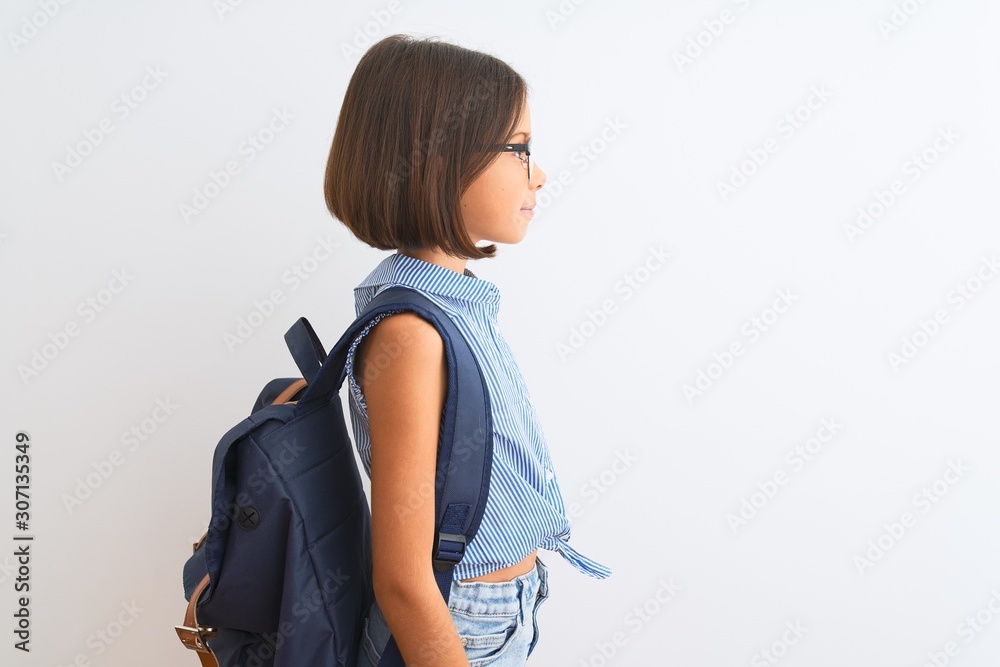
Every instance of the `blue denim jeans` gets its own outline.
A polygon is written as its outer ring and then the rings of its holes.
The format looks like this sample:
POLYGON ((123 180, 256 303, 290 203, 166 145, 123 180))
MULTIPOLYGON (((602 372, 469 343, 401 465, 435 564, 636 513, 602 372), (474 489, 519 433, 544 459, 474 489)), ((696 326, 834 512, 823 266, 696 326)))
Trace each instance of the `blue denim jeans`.
MULTIPOLYGON (((538 637, 537 613, 539 605, 549 596, 547 566, 536 556, 535 568, 507 582, 472 582, 452 581, 448 606, 471 667, 523 667, 536 644, 538 637)), ((391 633, 376 601, 363 623, 358 663, 359 667, 376 667, 391 633)))

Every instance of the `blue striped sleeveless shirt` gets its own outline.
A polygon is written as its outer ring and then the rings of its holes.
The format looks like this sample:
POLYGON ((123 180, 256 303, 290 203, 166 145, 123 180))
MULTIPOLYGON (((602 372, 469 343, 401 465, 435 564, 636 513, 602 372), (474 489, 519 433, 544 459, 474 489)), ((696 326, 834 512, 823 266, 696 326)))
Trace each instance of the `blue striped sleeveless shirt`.
MULTIPOLYGON (((395 252, 383 260, 354 290, 357 316, 382 289, 396 284, 414 288, 444 310, 467 339, 486 379, 493 411, 493 458, 489 493, 482 521, 474 539, 467 545, 464 559, 453 569, 453 579, 468 579, 516 564, 537 548, 558 552, 579 571, 598 579, 610 577, 611 569, 579 553, 569 545, 570 526, 545 439, 519 367, 498 328, 499 290, 492 282, 476 277, 467 267, 463 275, 439 265, 395 252)), ((371 447, 365 398, 353 375, 353 356, 359 342, 379 320, 400 310, 377 315, 354 339, 348 353, 346 368, 350 389, 351 418, 357 448, 369 479, 371 475, 371 447)))

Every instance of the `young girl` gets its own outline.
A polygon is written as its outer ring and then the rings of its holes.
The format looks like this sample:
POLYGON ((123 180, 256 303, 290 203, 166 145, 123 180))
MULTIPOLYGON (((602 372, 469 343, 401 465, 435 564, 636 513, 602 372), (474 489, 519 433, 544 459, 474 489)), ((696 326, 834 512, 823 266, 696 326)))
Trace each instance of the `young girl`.
POLYGON ((537 608, 548 596, 548 574, 538 549, 556 551, 581 572, 603 580, 612 570, 575 551, 568 543, 570 527, 546 442, 521 372, 498 327, 499 289, 466 268, 467 260, 494 257, 496 245, 476 246, 480 240, 511 244, 523 240, 546 173, 530 160, 531 123, 526 81, 508 65, 492 56, 439 41, 393 34, 374 45, 360 60, 346 91, 326 170, 325 193, 328 209, 362 241, 381 250, 398 250, 381 261, 354 290, 358 315, 383 288, 401 284, 419 291, 446 312, 469 342, 486 379, 493 412, 493 456, 489 494, 480 528, 454 569, 449 601, 446 605, 434 578, 431 559, 434 524, 434 483, 440 423, 448 383, 443 343, 435 327, 413 312, 392 311, 374 318, 353 342, 347 362, 354 436, 371 485, 374 602, 364 623, 358 664, 377 666, 391 633, 407 666, 523 666, 538 641, 537 608))

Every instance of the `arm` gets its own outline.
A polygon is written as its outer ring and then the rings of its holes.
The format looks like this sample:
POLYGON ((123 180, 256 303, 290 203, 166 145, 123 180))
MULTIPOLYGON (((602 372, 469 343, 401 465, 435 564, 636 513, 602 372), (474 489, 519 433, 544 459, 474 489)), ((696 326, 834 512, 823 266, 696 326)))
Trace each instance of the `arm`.
POLYGON ((434 578, 431 560, 435 515, 434 489, 440 422, 447 386, 447 372, 443 342, 435 327, 415 313, 405 312, 384 318, 363 338, 356 351, 355 362, 367 406, 371 441, 371 466, 373 581, 375 596, 407 666, 423 667, 469 667, 451 615, 434 578))

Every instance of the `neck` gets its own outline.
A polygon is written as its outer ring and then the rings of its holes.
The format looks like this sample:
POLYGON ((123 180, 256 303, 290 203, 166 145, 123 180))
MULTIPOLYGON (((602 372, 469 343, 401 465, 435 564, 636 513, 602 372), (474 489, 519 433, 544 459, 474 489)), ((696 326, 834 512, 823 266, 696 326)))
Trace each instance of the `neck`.
POLYGON ((463 275, 468 260, 450 256, 435 249, 427 250, 406 250, 398 249, 397 253, 438 265, 463 275))

